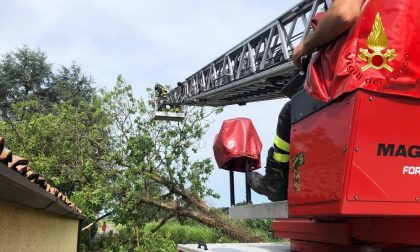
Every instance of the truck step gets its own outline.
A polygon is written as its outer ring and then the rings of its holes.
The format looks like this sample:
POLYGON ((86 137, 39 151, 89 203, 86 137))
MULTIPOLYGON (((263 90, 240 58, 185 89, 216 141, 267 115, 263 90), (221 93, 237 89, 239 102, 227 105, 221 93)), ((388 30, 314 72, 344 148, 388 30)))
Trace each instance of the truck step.
POLYGON ((284 218, 288 218, 288 205, 287 201, 279 201, 277 202, 273 202, 260 204, 250 205, 232 206, 229 210, 229 215, 230 219, 271 219, 284 218))

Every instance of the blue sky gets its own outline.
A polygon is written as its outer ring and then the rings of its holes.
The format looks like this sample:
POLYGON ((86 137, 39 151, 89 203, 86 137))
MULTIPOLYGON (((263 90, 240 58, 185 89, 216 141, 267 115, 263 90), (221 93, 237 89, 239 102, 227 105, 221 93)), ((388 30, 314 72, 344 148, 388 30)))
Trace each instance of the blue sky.
MULTIPOLYGON (((217 0, 207 1, 179 0, 175 1, 165 0, 49 0, 0 0, 0 55, 24 45, 40 49, 47 52, 49 59, 57 67, 75 62, 80 65, 85 73, 94 77, 97 87, 112 87, 118 74, 122 74, 128 83, 132 84, 136 97, 144 97, 146 87, 152 87, 157 82, 174 85, 225 52, 296 4, 298 0, 267 0, 263 1, 251 0, 217 0)), ((196 158, 213 157, 212 144, 214 136, 219 130, 223 120, 235 117, 247 117, 252 119, 263 143, 263 151, 262 156, 264 165, 267 151, 273 140, 278 113, 286 100, 253 103, 242 107, 234 106, 226 107, 224 112, 216 117, 203 141, 203 148, 196 158)), ((212 206, 229 206, 228 172, 216 168, 209 180, 209 185, 222 196, 219 200, 207 199, 212 206)), ((237 202, 245 199, 243 174, 237 174, 236 179, 237 202)), ((252 194, 255 203, 267 201, 267 198, 252 194)))

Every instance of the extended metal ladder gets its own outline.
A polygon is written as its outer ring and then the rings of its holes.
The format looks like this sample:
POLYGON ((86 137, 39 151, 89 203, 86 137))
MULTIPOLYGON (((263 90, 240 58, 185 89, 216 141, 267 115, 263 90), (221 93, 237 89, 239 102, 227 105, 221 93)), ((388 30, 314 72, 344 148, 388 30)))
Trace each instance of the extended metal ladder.
POLYGON ((304 0, 288 11, 230 50, 190 76, 184 82, 179 82, 177 87, 169 91, 168 98, 168 104, 176 104, 204 106, 224 106, 234 104, 243 105, 250 102, 274 99, 285 96, 282 90, 298 71, 294 66, 291 60, 291 54, 295 45, 309 34, 311 27, 310 21, 318 11, 326 10, 331 5, 331 0, 304 0))

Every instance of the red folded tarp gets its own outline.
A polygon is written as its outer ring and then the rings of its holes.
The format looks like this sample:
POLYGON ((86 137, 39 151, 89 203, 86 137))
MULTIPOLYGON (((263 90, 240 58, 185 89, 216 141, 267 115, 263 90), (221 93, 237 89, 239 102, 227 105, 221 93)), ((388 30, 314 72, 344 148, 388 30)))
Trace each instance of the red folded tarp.
POLYGON ((307 79, 305 85, 307 92, 314 98, 325 101, 330 101, 345 93, 361 88, 377 92, 401 95, 420 98, 420 38, 418 30, 420 26, 420 0, 366 0, 360 16, 349 32, 319 51, 309 66, 307 79))
POLYGON ((233 169, 239 172, 245 172, 244 163, 247 159, 250 165, 250 170, 254 170, 261 167, 260 155, 262 147, 262 144, 251 120, 247 118, 234 118, 236 119, 225 120, 222 125, 220 132, 215 137, 213 145, 213 149, 216 161, 219 167, 225 169, 233 169))

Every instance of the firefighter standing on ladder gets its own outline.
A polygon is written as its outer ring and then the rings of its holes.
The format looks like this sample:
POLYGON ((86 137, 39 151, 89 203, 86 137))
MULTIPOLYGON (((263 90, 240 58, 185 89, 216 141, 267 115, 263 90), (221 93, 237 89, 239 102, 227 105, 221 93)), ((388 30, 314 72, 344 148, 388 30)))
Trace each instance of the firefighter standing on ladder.
POLYGON ((155 86, 155 96, 156 110, 159 111, 165 111, 166 107, 166 102, 168 98, 168 93, 166 88, 162 85, 158 83, 156 83, 155 86))
MULTIPOLYGON (((290 140, 291 120, 291 106, 289 101, 284 106, 279 115, 274 143, 273 147, 269 148, 266 166, 266 175, 264 176, 256 172, 252 172, 248 178, 248 183, 255 192, 265 195, 272 201, 287 200, 289 165, 290 140)), ((331 7, 324 15, 314 31, 300 44, 293 50, 293 62, 299 69, 303 70, 302 61, 303 57, 311 54, 317 48, 319 48, 331 42, 349 29, 359 17, 364 0, 335 0, 331 7)))
POLYGON ((168 96, 168 92, 166 88, 162 85, 158 83, 156 83, 155 86, 155 106, 157 111, 166 111, 178 113, 181 112, 181 108, 180 105, 169 105, 169 111, 167 108, 168 96))

